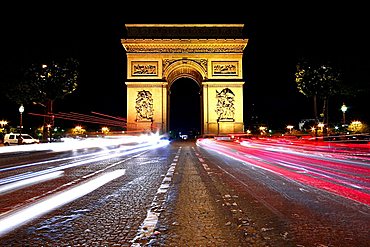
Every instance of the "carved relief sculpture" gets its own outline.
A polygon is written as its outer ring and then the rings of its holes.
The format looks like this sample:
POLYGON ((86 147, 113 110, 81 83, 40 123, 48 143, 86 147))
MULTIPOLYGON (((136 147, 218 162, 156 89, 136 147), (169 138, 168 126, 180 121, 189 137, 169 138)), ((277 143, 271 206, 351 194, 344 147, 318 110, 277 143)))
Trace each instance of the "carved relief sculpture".
POLYGON ((213 62, 212 64, 213 74, 214 76, 221 75, 237 75, 238 69, 238 62, 228 62, 221 61, 217 62, 213 62))
POLYGON ((185 64, 187 61, 191 61, 194 62, 198 64, 202 67, 206 74, 207 72, 207 66, 208 60, 206 59, 187 59, 181 58, 183 59, 163 59, 163 70, 164 72, 167 68, 169 66, 175 62, 179 61, 183 61, 185 64))
POLYGON ((135 76, 139 76, 137 75, 144 76, 142 75, 154 76, 158 74, 157 69, 158 71, 158 66, 156 61, 144 61, 140 62, 136 61, 132 61, 132 75, 135 76))
POLYGON ((136 107, 135 105, 136 113, 136 121, 152 121, 153 119, 153 100, 151 92, 144 90, 138 92, 136 100, 136 107))
POLYGON ((234 112, 235 114, 234 100, 235 94, 228 88, 224 88, 223 90, 219 92, 216 89, 216 95, 217 101, 216 112, 218 116, 218 121, 234 121, 234 112))

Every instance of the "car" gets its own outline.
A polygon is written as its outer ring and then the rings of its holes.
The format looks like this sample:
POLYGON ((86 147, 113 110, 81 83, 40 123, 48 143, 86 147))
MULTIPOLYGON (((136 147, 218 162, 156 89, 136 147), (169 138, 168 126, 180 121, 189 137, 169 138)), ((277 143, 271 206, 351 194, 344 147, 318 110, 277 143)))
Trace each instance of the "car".
POLYGON ((8 134, 5 134, 3 143, 5 144, 3 145, 9 146, 10 144, 32 144, 39 143, 39 140, 34 138, 28 134, 12 133, 8 134), (20 136, 22 141, 19 143, 19 140, 20 136))

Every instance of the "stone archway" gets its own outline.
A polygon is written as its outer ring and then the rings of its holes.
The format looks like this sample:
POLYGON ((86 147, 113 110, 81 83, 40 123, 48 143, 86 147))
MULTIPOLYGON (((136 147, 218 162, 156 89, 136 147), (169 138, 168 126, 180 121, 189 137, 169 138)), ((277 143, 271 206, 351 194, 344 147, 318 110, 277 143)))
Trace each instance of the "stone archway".
POLYGON ((174 82, 181 78, 186 78, 191 79, 197 83, 200 89, 201 113, 201 125, 200 123, 201 129, 201 133, 203 133, 203 117, 202 85, 203 81, 205 81, 206 75, 205 68, 201 66, 202 62, 204 63, 204 61, 189 60, 184 58, 185 59, 173 60, 165 60, 164 77, 168 83, 167 86, 168 97, 167 98, 167 127, 168 125, 167 131, 170 126, 170 118, 171 108, 170 110, 171 105, 170 98, 171 88, 174 82))
POLYGON ((243 37, 243 24, 176 24, 172 25, 166 24, 126 24, 127 37, 121 41, 126 51, 127 57, 127 131, 159 130, 162 134, 168 131, 169 123, 169 92, 172 84, 179 78, 189 78, 193 80, 199 85, 201 93, 201 134, 216 134, 244 132, 243 115, 243 93, 242 56, 248 40, 243 37))
POLYGON ((167 106, 168 118, 168 126, 169 132, 172 136, 176 136, 178 132, 184 133, 188 133, 190 137, 197 136, 201 133, 202 127, 202 113, 201 111, 203 102, 201 95, 201 88, 199 84, 193 79, 185 77, 180 77, 174 81, 169 88, 168 95, 168 102, 167 106))

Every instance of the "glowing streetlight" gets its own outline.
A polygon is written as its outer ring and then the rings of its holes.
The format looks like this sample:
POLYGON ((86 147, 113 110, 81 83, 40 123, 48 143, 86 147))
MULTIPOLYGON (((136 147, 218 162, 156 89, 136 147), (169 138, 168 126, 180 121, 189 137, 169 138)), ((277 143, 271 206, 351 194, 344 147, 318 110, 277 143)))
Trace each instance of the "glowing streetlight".
POLYGON ((102 127, 101 130, 103 134, 108 134, 109 130, 109 128, 107 127, 102 127))
POLYGON ((318 123, 318 125, 317 125, 320 129, 321 133, 323 133, 323 129, 325 125, 324 123, 318 123))
POLYGON ((346 122, 345 117, 345 113, 347 110, 348 109, 346 105, 343 103, 342 107, 341 105, 341 110, 343 113, 343 124, 347 123, 346 122))
POLYGON ((266 131, 267 127, 263 126, 261 126, 259 127, 260 133, 260 135, 264 135, 266 131))
POLYGON ((24 111, 24 107, 22 103, 20 107, 19 106, 20 120, 20 124, 19 128, 20 130, 20 134, 18 140, 18 144, 22 144, 22 127, 23 129, 22 122, 22 114, 24 111))
POLYGON ((8 122, 4 120, 1 120, 0 123, 2 129, 6 124, 7 126, 8 122))
POLYGON ((291 133, 294 126, 292 125, 287 125, 287 127, 286 127, 289 131, 291 133))
POLYGON ((356 132, 361 132, 362 128, 363 130, 363 125, 361 121, 352 121, 349 127, 350 130, 356 132))
POLYGON ((51 142, 52 141, 51 138, 52 140, 51 135, 51 129, 52 125, 50 124, 48 124, 46 125, 47 129, 48 141, 51 142))
POLYGON ((77 135, 84 134, 85 130, 82 126, 78 125, 79 126, 75 126, 75 128, 73 130, 73 134, 77 135))
POLYGON ((19 112, 22 113, 24 112, 24 108, 23 103, 19 108, 19 112))

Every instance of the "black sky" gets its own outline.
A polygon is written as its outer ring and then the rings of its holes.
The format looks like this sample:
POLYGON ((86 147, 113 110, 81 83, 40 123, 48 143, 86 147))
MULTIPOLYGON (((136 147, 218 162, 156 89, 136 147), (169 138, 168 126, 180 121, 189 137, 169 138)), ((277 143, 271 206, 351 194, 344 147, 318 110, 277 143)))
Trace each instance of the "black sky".
MULTIPOLYGON (((184 3, 180 5, 165 9, 159 8, 147 8, 142 10, 122 5, 101 8, 97 5, 84 8, 75 8, 69 5, 38 8, 30 5, 31 11, 27 11, 27 7, 12 12, 1 20, 3 38, 1 48, 1 83, 16 73, 18 68, 42 59, 70 56, 78 57, 81 64, 81 85, 75 93, 56 103, 54 110, 64 112, 72 111, 86 113, 94 111, 117 116, 126 116, 126 88, 124 83, 126 75, 126 60, 125 53, 120 41, 124 34, 124 23, 244 23, 249 42, 244 54, 244 96, 245 122, 249 122, 252 112, 257 115, 261 121, 277 128, 289 123, 296 125, 300 119, 313 117, 312 102, 297 91, 294 79, 295 64, 302 57, 312 57, 331 61, 344 71, 346 83, 365 85, 369 86, 370 60, 368 29, 369 18, 363 7, 334 6, 310 5, 274 6, 268 5, 256 8, 237 6, 221 6, 211 9, 201 6, 184 3)), ((334 121, 340 118, 340 105, 344 100, 349 107, 348 117, 370 122, 370 115, 367 109, 370 104, 368 94, 355 97, 344 98, 336 97, 330 103, 330 118, 334 121)), ((17 121, 19 107, 6 99, 1 92, 0 99, 0 119, 17 121)), ((26 106, 26 111, 41 112, 34 106, 26 106)))

